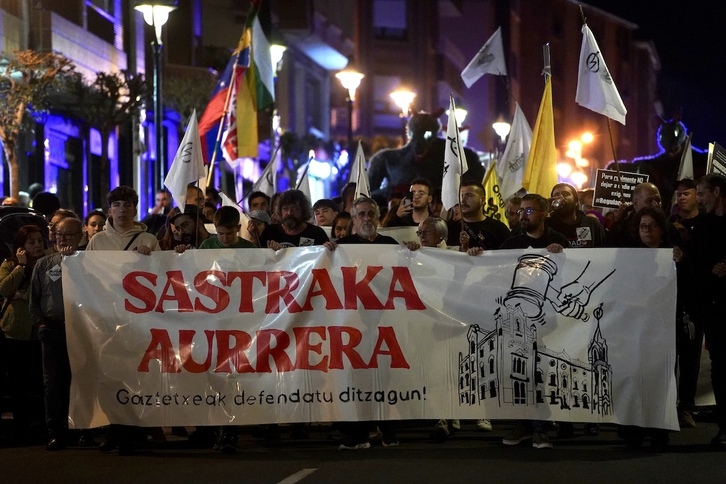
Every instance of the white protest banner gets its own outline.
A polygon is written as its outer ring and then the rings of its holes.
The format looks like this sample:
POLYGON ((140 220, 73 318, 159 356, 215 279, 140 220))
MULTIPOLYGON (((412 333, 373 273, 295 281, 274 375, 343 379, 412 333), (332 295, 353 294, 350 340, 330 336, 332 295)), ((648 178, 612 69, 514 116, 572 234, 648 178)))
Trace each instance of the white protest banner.
POLYGON ((461 418, 528 419, 614 423, 678 430, 674 368, 675 267, 668 249, 618 249, 567 250, 557 255, 538 250, 493 251, 477 257, 440 249, 407 250, 401 246, 340 246, 333 253, 322 247, 285 249, 199 250, 151 254, 82 252, 64 259, 62 267, 69 353, 73 373, 70 414, 74 428, 94 427, 112 423, 148 426, 214 425, 330 421, 461 418))

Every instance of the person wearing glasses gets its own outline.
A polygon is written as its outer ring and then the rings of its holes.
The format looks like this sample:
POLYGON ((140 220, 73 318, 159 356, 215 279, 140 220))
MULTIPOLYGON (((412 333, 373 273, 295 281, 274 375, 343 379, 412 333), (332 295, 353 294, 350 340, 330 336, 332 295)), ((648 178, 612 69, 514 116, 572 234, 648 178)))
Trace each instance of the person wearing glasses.
POLYGON ((505 240, 499 248, 504 249, 546 248, 550 252, 557 253, 562 252, 563 248, 570 247, 570 243, 564 235, 545 224, 548 212, 548 200, 537 194, 526 194, 522 199, 521 205, 518 211, 521 229, 518 234, 505 240))
MULTIPOLYGON (((34 323, 38 328, 41 345, 45 391, 44 395, 46 423, 49 435, 46 451, 56 451, 64 449, 68 440, 68 420, 70 397, 71 371, 66 340, 65 318, 61 275, 62 257, 72 255, 78 248, 83 236, 81 220, 75 217, 66 217, 58 223, 56 234, 57 252, 42 258, 37 262, 33 271, 30 286, 29 308, 34 323)), ((92 433, 85 431, 79 444, 86 446, 94 445, 92 433)))

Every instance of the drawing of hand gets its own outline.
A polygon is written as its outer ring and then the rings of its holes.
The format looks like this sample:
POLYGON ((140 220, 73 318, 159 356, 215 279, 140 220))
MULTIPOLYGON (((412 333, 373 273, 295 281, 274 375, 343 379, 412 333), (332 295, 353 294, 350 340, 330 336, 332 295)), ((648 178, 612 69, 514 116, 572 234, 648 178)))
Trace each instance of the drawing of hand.
POLYGON ((562 287, 557 298, 557 304, 552 304, 556 311, 565 316, 581 319, 585 311, 585 308, 589 302, 590 296, 590 287, 586 286, 576 280, 562 287))

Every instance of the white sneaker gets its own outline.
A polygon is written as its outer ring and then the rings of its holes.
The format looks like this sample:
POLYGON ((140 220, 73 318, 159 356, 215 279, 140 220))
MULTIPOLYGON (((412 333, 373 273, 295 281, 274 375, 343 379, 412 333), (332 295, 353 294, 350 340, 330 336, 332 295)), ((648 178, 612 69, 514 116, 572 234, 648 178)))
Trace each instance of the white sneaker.
POLYGON ((492 430, 492 425, 489 419, 480 419, 479 421, 478 419, 476 426, 478 431, 491 432, 492 430))
POLYGON ((532 437, 532 447, 539 449, 550 448, 554 448, 550 441, 546 433, 542 432, 533 432, 532 437))
POLYGON ((367 442, 357 443, 358 444, 352 443, 344 443, 339 446, 339 450, 355 450, 368 449, 371 447, 370 442, 366 441, 367 442))

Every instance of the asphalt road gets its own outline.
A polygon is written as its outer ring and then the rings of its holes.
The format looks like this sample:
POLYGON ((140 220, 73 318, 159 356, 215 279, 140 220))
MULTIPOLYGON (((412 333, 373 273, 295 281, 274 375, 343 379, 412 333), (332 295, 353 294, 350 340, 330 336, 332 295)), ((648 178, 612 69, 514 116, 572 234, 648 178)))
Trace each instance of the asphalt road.
POLYGON ((624 483, 673 482, 726 483, 725 448, 715 448, 709 443, 718 428, 703 414, 698 417, 698 427, 671 434, 671 442, 666 453, 653 453, 646 446, 641 450, 628 450, 617 436, 615 426, 602 426, 599 436, 584 436, 581 425, 575 425, 575 438, 560 440, 550 431, 554 449, 535 449, 524 443, 516 447, 502 446, 501 439, 513 426, 513 422, 504 421, 494 422, 494 432, 486 433, 474 431, 474 422, 463 422, 463 428, 444 443, 434 443, 428 438, 431 428, 427 422, 402 422, 398 434, 402 445, 386 449, 374 441, 370 449, 354 451, 339 451, 328 426, 309 426, 307 439, 291 439, 289 427, 280 427, 274 439, 253 438, 250 428, 241 428, 239 450, 234 455, 228 455, 210 450, 190 449, 186 439, 174 436, 166 429, 167 442, 148 445, 135 456, 120 456, 115 452, 104 455, 94 448, 70 447, 60 452, 46 452, 41 437, 20 446, 0 436, 0 483, 167 483, 239 482, 244 483, 366 483, 533 482, 544 483, 615 482, 624 483))

